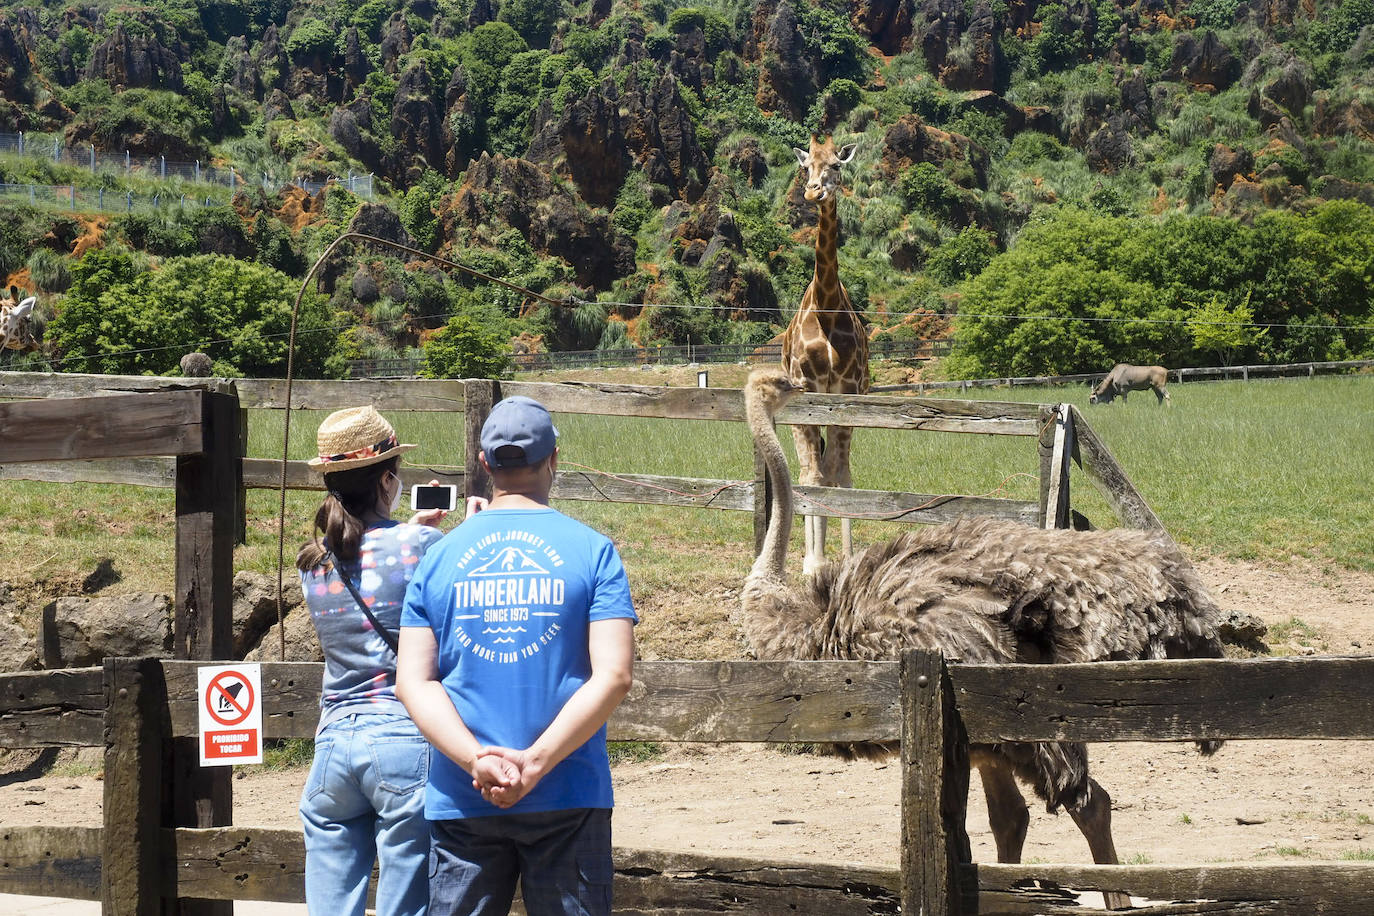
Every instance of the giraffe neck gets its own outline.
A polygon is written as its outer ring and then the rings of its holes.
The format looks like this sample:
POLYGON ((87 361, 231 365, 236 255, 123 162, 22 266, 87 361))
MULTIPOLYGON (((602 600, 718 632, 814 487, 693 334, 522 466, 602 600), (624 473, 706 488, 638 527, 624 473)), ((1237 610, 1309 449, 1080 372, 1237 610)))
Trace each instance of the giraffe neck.
POLYGON ((818 228, 815 246, 815 265, 812 286, 813 307, 824 309, 834 308, 842 299, 839 293, 838 267, 837 263, 838 231, 837 205, 833 193, 818 203, 818 228))

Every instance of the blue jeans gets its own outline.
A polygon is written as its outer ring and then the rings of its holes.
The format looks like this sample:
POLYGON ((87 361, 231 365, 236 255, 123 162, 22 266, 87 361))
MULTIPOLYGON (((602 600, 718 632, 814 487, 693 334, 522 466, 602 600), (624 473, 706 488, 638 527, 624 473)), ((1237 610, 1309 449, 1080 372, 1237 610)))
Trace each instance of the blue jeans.
POLYGON ((316 736, 314 761, 299 805, 306 845, 305 889, 310 916, 364 916, 368 885, 374 860, 379 860, 379 878, 376 896, 376 916, 424 916, 428 907, 427 867, 430 828, 423 815, 424 789, 428 774, 429 744, 408 717, 394 714, 356 714, 331 723, 316 736))
POLYGON ((528 916, 610 916, 612 899, 611 810, 607 808, 584 808, 501 815, 432 822, 430 869, 431 908, 434 916, 504 916, 509 913, 518 877, 528 916))

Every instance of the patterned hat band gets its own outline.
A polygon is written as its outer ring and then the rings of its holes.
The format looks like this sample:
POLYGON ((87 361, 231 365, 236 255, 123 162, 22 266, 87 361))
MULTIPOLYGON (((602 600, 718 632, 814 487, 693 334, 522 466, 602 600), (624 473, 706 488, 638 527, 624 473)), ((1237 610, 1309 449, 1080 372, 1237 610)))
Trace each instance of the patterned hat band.
POLYGON ((373 445, 342 453, 326 456, 320 456, 319 461, 324 464, 374 457, 398 447, 399 443, 398 437, 394 434, 373 445))

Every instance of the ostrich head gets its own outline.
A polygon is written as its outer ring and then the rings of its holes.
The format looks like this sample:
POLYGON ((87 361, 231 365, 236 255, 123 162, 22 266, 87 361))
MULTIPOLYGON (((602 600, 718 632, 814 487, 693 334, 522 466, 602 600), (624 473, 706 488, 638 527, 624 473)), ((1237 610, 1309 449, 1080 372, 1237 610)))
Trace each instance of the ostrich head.
POLYGON ((838 192, 840 185, 840 167, 852 161, 857 149, 857 144, 851 143, 836 149, 830 137, 822 140, 812 136, 809 151, 794 148, 797 159, 806 176, 804 197, 810 202, 819 203, 833 198, 838 192))
POLYGON ((803 382, 790 376, 782 368, 760 368, 751 373, 746 383, 745 396, 746 413, 753 433, 756 415, 769 423, 795 394, 806 389, 803 382))

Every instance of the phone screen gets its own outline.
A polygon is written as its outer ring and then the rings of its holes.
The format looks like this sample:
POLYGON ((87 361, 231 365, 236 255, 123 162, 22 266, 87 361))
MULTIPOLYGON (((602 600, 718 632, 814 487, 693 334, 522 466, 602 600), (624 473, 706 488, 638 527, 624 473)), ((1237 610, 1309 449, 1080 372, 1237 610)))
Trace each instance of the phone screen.
POLYGON ((415 485, 412 489, 412 509, 416 511, 439 509, 451 511, 455 508, 457 485, 440 485, 436 486, 422 485, 415 485))

